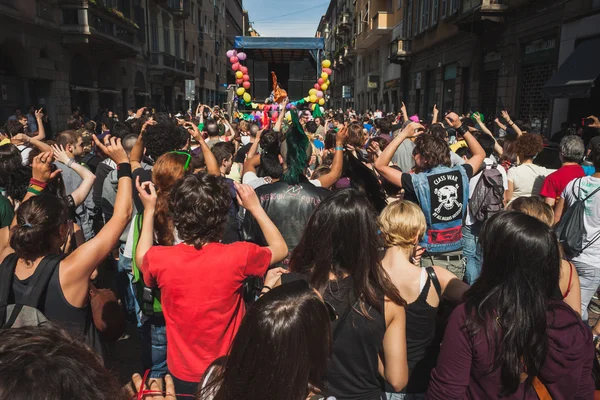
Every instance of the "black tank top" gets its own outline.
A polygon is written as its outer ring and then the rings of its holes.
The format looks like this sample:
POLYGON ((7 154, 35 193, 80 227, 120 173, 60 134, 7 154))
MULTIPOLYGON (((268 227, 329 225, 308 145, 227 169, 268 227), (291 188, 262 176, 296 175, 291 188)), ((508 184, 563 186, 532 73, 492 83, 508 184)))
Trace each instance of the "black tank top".
MULTIPOLYGON (((428 275, 427 280, 418 298, 413 302, 406 306, 406 326, 407 356, 409 371, 409 380, 407 386, 401 393, 425 393, 428 388, 430 373, 435 365, 438 351, 431 346, 435 336, 436 318, 438 307, 434 307, 427 303, 427 299, 431 286, 431 279, 428 275)), ((385 391, 393 393, 396 392, 389 383, 384 382, 385 391)))
MULTIPOLYGON (((45 315, 47 319, 69 332, 74 337, 85 342, 91 347, 100 355, 102 355, 102 350, 98 334, 93 324, 91 309, 89 304, 81 308, 75 307, 67 301, 60 285, 59 277, 60 263, 52 275, 50 279, 46 293, 42 295, 38 309, 45 315)), ((17 302, 21 301, 28 287, 29 282, 33 280, 34 276, 39 275, 42 269, 38 266, 31 276, 22 280, 15 275, 12 286, 12 290, 9 297, 9 304, 13 304, 17 302)), ((16 263, 17 259, 16 255, 12 254, 7 256, 4 262, 11 262, 16 263)), ((49 262, 59 262, 63 259, 53 255, 50 255, 45 258, 51 257, 55 259, 49 262)))
MULTIPOLYGON (((379 312, 372 307, 366 307, 371 319, 366 318, 354 310, 350 312, 339 329, 336 340, 333 344, 333 354, 328 365, 326 376, 327 388, 326 393, 340 400, 381 400, 381 388, 378 378, 378 355, 382 350, 383 346, 382 342, 386 329, 386 324, 384 314, 379 312)), ((338 282, 331 282, 330 288, 324 294, 325 300, 331 304, 341 318, 347 308, 355 305, 356 297, 353 288, 352 277, 348 277, 338 282)), ((380 293, 380 305, 382 312, 384 309, 384 296, 380 293)), ((332 324, 332 332, 335 331, 340 319, 332 324)))

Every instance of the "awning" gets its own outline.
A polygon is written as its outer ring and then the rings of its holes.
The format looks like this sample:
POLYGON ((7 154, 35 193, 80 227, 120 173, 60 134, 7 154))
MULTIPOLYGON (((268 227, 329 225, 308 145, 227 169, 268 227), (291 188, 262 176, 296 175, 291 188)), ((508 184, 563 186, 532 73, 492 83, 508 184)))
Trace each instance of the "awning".
POLYGON ((234 46, 237 49, 275 49, 298 50, 324 50, 324 38, 319 38, 283 37, 260 37, 240 36, 236 36, 234 46))
POLYGON ((543 92, 546 97, 553 98, 583 98, 590 97, 590 93, 600 73, 600 41, 600 37, 582 42, 559 68, 555 74, 546 83, 543 87, 543 92))

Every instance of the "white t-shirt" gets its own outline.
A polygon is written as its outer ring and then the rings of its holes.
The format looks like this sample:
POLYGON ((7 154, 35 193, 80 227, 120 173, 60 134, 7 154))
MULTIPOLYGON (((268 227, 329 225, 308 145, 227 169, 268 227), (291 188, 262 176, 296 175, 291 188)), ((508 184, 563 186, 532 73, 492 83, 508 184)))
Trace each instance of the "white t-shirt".
POLYGON ((538 196, 546 176, 555 171, 544 167, 533 164, 522 164, 509 170, 507 176, 508 181, 513 182, 514 188, 513 194, 510 202, 520 197, 525 197, 538 196))
POLYGON ((29 156, 32 150, 32 148, 28 146, 22 145, 16 145, 17 149, 21 152, 21 156, 23 165, 29 165, 29 156))
MULTIPOLYGON (((561 196, 565 201, 565 208, 573 204, 577 199, 585 198, 595 190, 600 187, 600 178, 596 178, 591 176, 587 176, 580 179, 576 179, 568 183, 561 196)), ((600 233, 600 191, 585 201, 584 225, 586 232, 582 243, 584 247, 600 233)), ((600 259, 600 239, 597 239, 593 244, 582 252, 579 256, 572 260, 590 265, 597 265, 600 259)))
MULTIPOLYGON (((247 172, 243 175, 242 182, 243 184, 247 184, 255 189, 266 184, 271 183, 269 178, 258 177, 254 172, 247 172)), ((317 187, 322 187, 320 180, 309 180, 310 183, 317 187)))
MULTIPOLYGON (((469 199, 473 196, 476 186, 480 179, 482 175, 483 170, 482 170, 471 178, 469 182, 469 199)), ((496 168, 502 176, 502 181, 505 192, 508 188, 507 175, 505 169, 501 165, 497 165, 496 168)), ((474 224, 475 220, 471 213, 469 206, 468 205, 467 212, 465 221, 465 225, 469 226, 474 224)), ((485 158, 484 162, 487 166, 491 166, 495 163, 489 158, 485 158)))

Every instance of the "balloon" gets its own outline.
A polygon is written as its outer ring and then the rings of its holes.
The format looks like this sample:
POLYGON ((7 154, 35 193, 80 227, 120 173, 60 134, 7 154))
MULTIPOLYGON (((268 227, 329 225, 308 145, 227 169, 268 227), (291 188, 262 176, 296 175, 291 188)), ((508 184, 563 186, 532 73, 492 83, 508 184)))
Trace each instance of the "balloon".
POLYGON ((325 68, 329 68, 331 65, 331 61, 327 59, 326 59, 322 61, 322 66, 325 68))
POLYGON ((325 104, 325 99, 321 98, 318 100, 318 104, 322 106, 323 105, 325 104))
POLYGON ((233 64, 238 63, 239 60, 238 59, 236 56, 232 56, 231 58, 230 56, 230 62, 233 64))
POLYGON ((328 78, 325 82, 329 87, 330 83, 329 79, 328 78))
POLYGON ((249 89, 251 85, 252 84, 248 81, 244 81, 243 83, 243 87, 246 89, 249 89))
POLYGON ((316 106, 316 104, 311 104, 310 107, 310 109, 314 111, 314 110, 316 106))
POLYGON ((323 98, 323 92, 321 91, 317 91, 316 96, 316 97, 320 99, 321 98, 323 98))
POLYGON ((309 102, 310 101, 310 97, 308 96, 303 99, 307 102, 309 102))
POLYGON ((329 68, 323 68, 323 72, 325 72, 329 75, 333 74, 332 73, 331 69, 329 68))
POLYGON ((249 103, 251 101, 251 97, 249 93, 247 93, 247 92, 243 94, 243 100, 247 103, 249 103))
POLYGON ((317 100, 317 98, 315 94, 311 94, 309 97, 309 100, 311 103, 315 103, 317 100))
POLYGON ((313 88, 309 90, 309 95, 316 95, 317 91, 317 90, 313 88))
POLYGON ((234 50, 229 50, 226 52, 226 56, 229 58, 233 57, 234 55, 234 50))
POLYGON ((237 79, 242 79, 243 77, 243 73, 241 71, 237 71, 235 75, 237 79))
POLYGON ((248 68, 246 66, 240 65, 240 66, 239 70, 243 72, 245 74, 249 73, 248 72, 248 68))
POLYGON ((320 86, 317 82, 314 86, 314 87, 317 91, 320 90, 320 86))
POLYGON ((249 81, 250 77, 248 76, 250 75, 244 74, 242 78, 244 81, 249 81))
POLYGON ((321 85, 326 81, 322 78, 319 78, 317 82, 318 82, 319 85, 321 85))
POLYGON ((272 108, 271 107, 270 105, 264 105, 264 111, 268 111, 272 108))
POLYGON ((242 52, 241 52, 237 53, 237 55, 238 59, 243 61, 243 59, 244 61, 247 57, 246 53, 242 52))
POLYGON ((273 118, 277 118, 279 116, 279 112, 278 111, 274 111, 272 115, 273 118))
POLYGON ((238 63, 233 63, 231 69, 232 67, 232 70, 236 71, 240 69, 240 64, 238 63))
POLYGON ((329 76, 330 75, 325 72, 322 72, 321 77, 321 79, 322 77, 325 81, 329 76))
POLYGON ((328 85, 325 83, 321 85, 321 89, 322 91, 326 91, 328 89, 328 85))
POLYGON ((245 89, 242 87, 238 87, 240 88, 237 88, 236 92, 238 96, 241 96, 245 93, 245 89))
POLYGON ((236 79, 236 83, 237 85, 241 85, 243 83, 243 79, 236 79))

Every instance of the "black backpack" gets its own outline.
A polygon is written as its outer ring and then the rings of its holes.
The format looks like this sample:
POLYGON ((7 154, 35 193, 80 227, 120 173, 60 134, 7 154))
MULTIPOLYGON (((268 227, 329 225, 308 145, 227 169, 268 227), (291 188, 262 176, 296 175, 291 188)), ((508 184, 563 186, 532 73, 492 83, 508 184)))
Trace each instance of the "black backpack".
POLYGON ((600 238, 600 232, 592 239, 588 241, 587 245, 583 247, 583 238, 586 233, 584 224, 585 202, 600 190, 600 187, 583 199, 579 198, 581 191, 581 182, 582 178, 579 178, 579 188, 578 193, 575 193, 575 188, 577 184, 577 180, 573 183, 572 190, 573 196, 576 200, 572 205, 567 208, 560 221, 555 227, 555 231, 559 241, 562 245, 566 255, 570 258, 578 257, 584 250, 590 246, 600 238))
POLYGON ((46 292, 51 278, 63 257, 62 255, 51 255, 47 256, 41 261, 36 270, 31 280, 28 285, 27 290, 20 302, 15 304, 9 304, 9 299, 12 288, 16 266, 18 259, 15 253, 7 256, 0 266, 0 329, 11 328, 16 328, 26 326, 40 326, 48 323, 47 319, 42 312, 37 309, 43 296, 46 292))
POLYGON ((486 165, 482 172, 479 180, 469 201, 469 208, 472 215, 476 221, 484 222, 493 215, 501 211, 504 207, 503 203, 504 197, 504 186, 501 172, 497 168, 497 164, 495 163, 490 166, 486 165))

